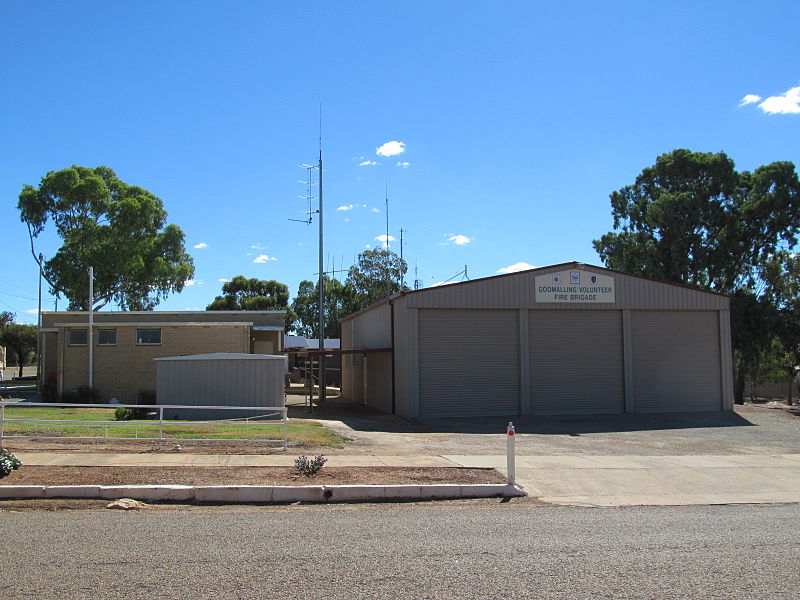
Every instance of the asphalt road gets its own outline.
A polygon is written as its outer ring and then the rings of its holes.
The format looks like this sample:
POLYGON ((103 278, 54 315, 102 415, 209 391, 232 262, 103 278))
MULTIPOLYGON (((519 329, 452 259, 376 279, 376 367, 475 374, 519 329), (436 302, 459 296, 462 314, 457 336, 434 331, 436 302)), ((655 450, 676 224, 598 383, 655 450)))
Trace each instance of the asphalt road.
POLYGON ((103 510, 0 513, 4 550, 0 565, 0 599, 132 599, 369 598, 521 598, 566 599, 596 598, 686 599, 784 599, 797 597, 800 581, 798 573, 798 505, 674 507, 606 509, 544 508, 522 503, 469 502, 410 505, 220 507, 122 512, 103 510))

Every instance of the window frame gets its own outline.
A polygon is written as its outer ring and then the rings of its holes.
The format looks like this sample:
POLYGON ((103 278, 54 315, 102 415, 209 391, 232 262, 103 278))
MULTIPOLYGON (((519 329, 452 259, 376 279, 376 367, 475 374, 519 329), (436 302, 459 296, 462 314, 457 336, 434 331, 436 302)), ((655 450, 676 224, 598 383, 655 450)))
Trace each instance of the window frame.
POLYGON ((88 328, 68 328, 67 339, 67 346, 75 346, 79 347, 88 345, 88 328), (73 333, 78 333, 82 331, 84 342, 73 342, 73 333))
POLYGON ((161 345, 163 341, 163 333, 162 328, 140 327, 136 327, 136 346, 152 346, 161 345), (140 332, 153 332, 158 331, 158 341, 156 342, 142 341, 142 336, 140 332))
POLYGON ((117 328, 98 328, 97 342, 97 346, 117 346, 117 328), (101 341, 103 331, 104 332, 113 332, 113 342, 105 342, 101 341))

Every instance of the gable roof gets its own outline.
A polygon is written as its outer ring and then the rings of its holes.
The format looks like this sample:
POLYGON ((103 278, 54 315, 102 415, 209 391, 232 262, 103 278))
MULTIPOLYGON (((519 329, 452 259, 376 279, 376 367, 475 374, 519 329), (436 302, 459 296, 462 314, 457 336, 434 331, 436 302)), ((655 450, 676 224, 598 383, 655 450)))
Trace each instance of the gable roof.
POLYGON ((729 298, 728 295, 689 285, 653 279, 640 275, 575 261, 571 261, 553 265, 538 267, 521 271, 496 275, 470 280, 450 283, 443 285, 415 290, 401 291, 368 306, 345 317, 341 321, 346 321, 380 306, 402 298, 434 293, 439 293, 443 290, 457 289, 463 286, 468 286, 498 280, 504 280, 517 277, 529 277, 533 275, 569 269, 589 269, 611 274, 615 274, 637 279, 656 284, 671 286, 694 292, 711 295, 723 298, 729 298))

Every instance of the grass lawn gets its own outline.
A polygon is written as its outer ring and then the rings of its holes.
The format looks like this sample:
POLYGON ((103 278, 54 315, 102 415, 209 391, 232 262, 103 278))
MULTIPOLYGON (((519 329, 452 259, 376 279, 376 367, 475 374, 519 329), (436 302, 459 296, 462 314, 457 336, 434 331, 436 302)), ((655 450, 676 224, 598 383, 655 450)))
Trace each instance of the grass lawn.
MULTIPOLYGON (((72 408, 50 407, 44 405, 33 407, 20 407, 6 406, 5 419, 28 419, 69 420, 71 423, 40 423, 6 422, 3 427, 5 435, 130 438, 159 438, 159 425, 150 421, 118 421, 112 424, 92 424, 85 421, 114 421, 114 408, 72 408)), ((165 438, 176 439, 283 439, 283 427, 258 424, 246 425, 199 425, 176 420, 165 422, 163 429, 165 438)), ((326 428, 319 423, 305 420, 291 419, 288 424, 288 441, 296 446, 323 446, 342 448, 349 439, 326 428)), ((261 423, 276 423, 273 421, 265 421, 261 423)))

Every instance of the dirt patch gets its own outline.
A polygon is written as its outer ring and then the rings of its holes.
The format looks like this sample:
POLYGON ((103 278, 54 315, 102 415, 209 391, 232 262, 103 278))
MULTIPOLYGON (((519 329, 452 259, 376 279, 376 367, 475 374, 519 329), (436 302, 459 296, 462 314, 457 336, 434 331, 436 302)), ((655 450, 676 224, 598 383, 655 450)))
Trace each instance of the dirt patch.
POLYGON ((493 469, 437 467, 326 467, 313 478, 298 476, 293 469, 285 467, 163 467, 159 466, 127 467, 24 466, 0 481, 0 485, 191 485, 298 485, 411 484, 452 484, 505 483, 506 479, 493 469))
MULTIPOLYGON (((506 479, 494 469, 460 468, 365 467, 326 467, 313 478, 297 476, 292 469, 284 467, 84 467, 25 466, 0 481, 0 485, 201 485, 331 485, 354 484, 452 484, 505 483, 506 479)), ((22 500, 0 500, 0 511, 73 510, 104 509, 110 501, 89 499, 26 499, 22 500)), ((191 510, 191 505, 173 505, 174 510, 191 510)), ((169 510, 170 504, 158 504, 159 510, 169 510)))

